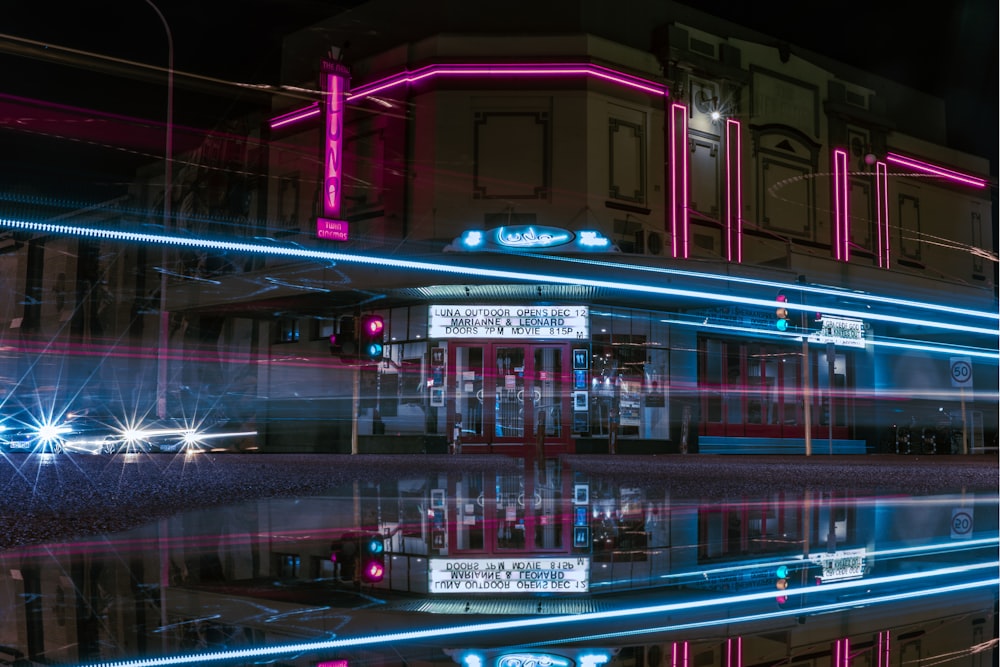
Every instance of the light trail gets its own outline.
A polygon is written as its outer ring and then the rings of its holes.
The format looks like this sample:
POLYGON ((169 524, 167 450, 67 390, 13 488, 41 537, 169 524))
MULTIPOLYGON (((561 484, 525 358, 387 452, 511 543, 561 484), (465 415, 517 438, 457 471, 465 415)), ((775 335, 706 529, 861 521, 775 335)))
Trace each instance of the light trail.
POLYGON ((1000 582, 1000 576, 990 579, 980 580, 912 592, 888 594, 859 599, 796 608, 742 616, 726 617, 705 621, 673 624, 620 632, 583 635, 522 645, 520 646, 548 646, 565 643, 614 639, 659 633, 708 628, 716 626, 773 620, 785 617, 794 617, 834 612, 856 607, 906 601, 920 598, 992 587, 996 587, 1000 582))
MULTIPOLYGON (((133 659, 121 661, 87 663, 87 667, 156 667, 266 658, 339 649, 382 646, 387 644, 498 632, 567 625, 606 620, 614 621, 663 614, 704 610, 709 607, 721 607, 775 598, 775 590, 712 599, 620 609, 609 611, 471 624, 465 626, 421 629, 346 638, 183 655, 133 659)), ((827 593, 840 590, 917 581, 945 576, 969 574, 988 569, 996 571, 1000 566, 1000 560, 982 563, 944 568, 812 587, 784 590, 783 594, 789 596, 820 592, 827 593)), ((756 615, 666 626, 653 630, 661 632, 708 626, 721 623, 747 622, 779 617, 834 611, 859 606, 863 601, 853 600, 756 615)), ((998 586, 1000 577, 994 577, 905 593, 894 593, 866 599, 862 604, 877 604, 998 586)), ((557 643, 563 640, 547 640, 546 644, 557 643)), ((606 636, 625 636, 627 633, 617 633, 606 636)), ((645 633, 645 628, 634 633, 645 633)))
MULTIPOLYGON (((682 297, 730 304, 734 303, 769 308, 775 307, 773 299, 759 299, 687 289, 604 280, 600 279, 478 267, 468 267, 424 260, 413 260, 367 255, 359 255, 295 247, 284 247, 252 243, 201 239, 177 235, 145 233, 8 219, 0 219, 0 226, 26 231, 115 241, 239 252, 257 255, 271 255, 303 259, 339 262, 386 268, 522 281, 537 283, 585 286, 612 289, 664 296, 682 297)), ((941 329, 951 333, 960 332, 1000 336, 1000 327, 989 328, 928 320, 921 320, 921 325, 927 328, 941 329)), ((869 320, 909 324, 912 318, 843 309, 819 309, 823 311, 869 320)), ((789 309, 816 308, 792 304, 789 309)))

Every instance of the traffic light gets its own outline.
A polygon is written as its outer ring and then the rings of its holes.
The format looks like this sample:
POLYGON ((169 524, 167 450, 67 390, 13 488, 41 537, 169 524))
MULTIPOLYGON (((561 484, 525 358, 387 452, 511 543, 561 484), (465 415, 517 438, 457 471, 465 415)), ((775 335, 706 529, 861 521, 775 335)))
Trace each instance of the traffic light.
POLYGON ((356 565, 358 545, 353 536, 349 534, 344 534, 339 539, 334 541, 331 546, 331 562, 334 563, 335 570, 339 570, 339 576, 342 581, 353 581, 356 573, 356 565))
POLYGON ((788 322, 789 312, 785 305, 788 301, 787 295, 780 291, 777 296, 778 306, 776 310, 776 328, 780 331, 786 331, 789 326, 789 320, 788 322))
POLYGON ((361 554, 360 571, 359 575, 362 582, 371 584, 382 581, 385 572, 384 545, 382 537, 376 534, 362 536, 359 550, 361 554))
POLYGON ((384 320, 381 316, 373 315, 366 315, 361 318, 358 340, 359 357, 364 360, 381 360, 383 355, 384 331, 385 327, 384 320))
POLYGON ((330 336, 330 351, 332 355, 340 356, 341 360, 345 362, 353 361, 357 358, 358 342, 355 319, 353 316, 345 316, 340 319, 340 323, 339 332, 330 336))
POLYGON ((780 608, 784 608, 788 601, 788 596, 783 592, 787 590, 789 583, 788 579, 789 573, 789 568, 785 565, 779 565, 775 571, 775 587, 780 592, 776 599, 777 604, 780 608))

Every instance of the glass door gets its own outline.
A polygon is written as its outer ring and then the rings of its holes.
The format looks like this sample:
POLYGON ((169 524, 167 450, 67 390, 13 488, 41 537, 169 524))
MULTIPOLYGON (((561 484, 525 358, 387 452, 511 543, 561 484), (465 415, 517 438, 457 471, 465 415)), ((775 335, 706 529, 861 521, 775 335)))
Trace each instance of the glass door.
POLYGON ((569 435, 564 419, 569 410, 568 373, 568 346, 524 344, 503 342, 453 346, 453 417, 461 426, 463 444, 535 444, 540 427, 546 443, 567 443, 569 435))

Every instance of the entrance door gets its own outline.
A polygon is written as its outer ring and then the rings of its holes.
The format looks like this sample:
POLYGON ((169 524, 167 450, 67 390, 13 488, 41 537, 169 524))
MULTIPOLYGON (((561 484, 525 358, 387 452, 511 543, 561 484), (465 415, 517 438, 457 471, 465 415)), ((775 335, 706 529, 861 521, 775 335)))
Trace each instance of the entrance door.
POLYGON ((565 445, 569 443, 570 425, 563 419, 569 414, 569 346, 561 344, 528 344, 517 342, 489 342, 451 345, 451 362, 454 401, 449 404, 449 421, 461 423, 462 445, 535 445, 540 427, 547 445, 565 445))

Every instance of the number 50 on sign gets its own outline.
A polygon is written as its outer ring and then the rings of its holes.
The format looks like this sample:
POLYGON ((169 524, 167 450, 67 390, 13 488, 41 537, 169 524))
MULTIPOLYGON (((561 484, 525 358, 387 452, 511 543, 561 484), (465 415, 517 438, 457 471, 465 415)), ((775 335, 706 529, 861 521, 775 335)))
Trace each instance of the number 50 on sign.
POLYGON ((973 370, 971 357, 950 357, 950 374, 952 386, 958 388, 971 388, 973 384, 973 370))

